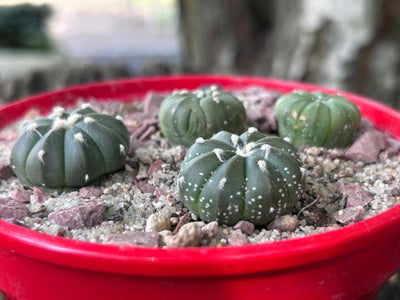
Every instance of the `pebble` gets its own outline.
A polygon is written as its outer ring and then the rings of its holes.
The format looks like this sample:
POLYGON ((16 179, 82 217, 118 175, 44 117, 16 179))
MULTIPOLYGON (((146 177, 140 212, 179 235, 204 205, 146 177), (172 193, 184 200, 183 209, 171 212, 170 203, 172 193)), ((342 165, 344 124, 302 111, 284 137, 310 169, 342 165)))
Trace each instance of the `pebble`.
POLYGON ((128 245, 141 246, 155 248, 159 246, 159 241, 160 237, 157 232, 129 232, 125 233, 117 234, 112 234, 108 236, 107 241, 109 243, 123 245, 128 245))
POLYGON ((8 220, 24 220, 24 218, 28 217, 28 211, 25 205, 21 202, 17 200, 8 197, 6 198, 0 198, 0 218, 8 220))
POLYGON ((147 232, 159 232, 165 230, 170 230, 171 228, 171 224, 170 219, 168 216, 161 214, 157 213, 151 215, 147 218, 145 230, 147 232))
POLYGON ((255 225, 252 223, 248 221, 241 220, 236 224, 233 227, 233 229, 238 229, 242 232, 248 235, 252 235, 254 233, 255 229, 255 225))
POLYGON ((365 212, 364 208, 361 206, 357 206, 353 207, 348 207, 333 213, 332 218, 342 224, 350 224, 360 220, 362 220, 363 217, 365 212))
POLYGON ((48 218, 56 223, 60 225, 65 226, 71 229, 77 229, 87 227, 85 228, 90 228, 100 224, 103 220, 103 215, 105 211, 105 206, 101 203, 93 201, 84 202, 74 207, 67 209, 53 212, 49 214, 48 218))
POLYGON ((297 216, 293 215, 286 215, 275 218, 267 227, 267 229, 271 230, 275 230, 291 232, 295 231, 299 223, 297 216))
POLYGON ((174 248, 177 247, 196 247, 200 245, 203 237, 203 233, 202 228, 205 224, 202 222, 190 222, 192 223, 187 223, 182 226, 178 232, 174 235, 167 235, 163 237, 163 241, 166 247, 174 248))

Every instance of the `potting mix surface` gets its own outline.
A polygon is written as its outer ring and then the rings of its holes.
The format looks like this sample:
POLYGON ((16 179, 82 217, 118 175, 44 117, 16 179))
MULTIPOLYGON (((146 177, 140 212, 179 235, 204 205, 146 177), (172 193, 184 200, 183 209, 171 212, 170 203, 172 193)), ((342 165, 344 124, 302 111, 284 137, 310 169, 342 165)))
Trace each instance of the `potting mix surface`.
MULTIPOLYGON (((187 149, 181 146, 171 147, 158 129, 157 116, 159 105, 167 95, 148 93, 144 100, 132 103, 112 102, 98 102, 94 99, 80 99, 80 104, 88 102, 97 110, 121 116, 131 135, 131 150, 124 169, 103 178, 99 185, 84 187, 76 191, 67 193, 47 193, 38 188, 28 189, 15 177, 9 164, 9 158, 12 147, 18 136, 18 128, 23 120, 0 130, 0 218, 13 223, 52 235, 93 242, 156 247, 182 247, 242 245, 252 243, 262 243, 301 237, 311 234, 333 230, 378 214, 400 203, 400 165, 399 160, 400 142, 384 132, 375 129, 367 120, 363 119, 354 143, 345 149, 327 149, 315 147, 306 147, 299 149, 304 171, 304 193, 291 214, 279 217, 265 227, 256 227, 248 221, 240 221, 233 226, 219 225, 215 222, 205 223, 192 214, 184 207, 179 198, 176 180, 187 149)), ((276 125, 273 113, 274 104, 280 93, 255 86, 231 92, 243 102, 247 112, 247 124, 266 134, 276 134, 276 125)), ((37 117, 39 112, 31 110, 24 120, 37 117)))

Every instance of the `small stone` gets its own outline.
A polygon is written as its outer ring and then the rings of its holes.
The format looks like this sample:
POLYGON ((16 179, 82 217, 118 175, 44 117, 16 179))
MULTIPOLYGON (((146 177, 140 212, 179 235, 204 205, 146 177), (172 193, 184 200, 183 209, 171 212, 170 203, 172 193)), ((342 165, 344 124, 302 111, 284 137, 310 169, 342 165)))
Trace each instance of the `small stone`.
POLYGON ((278 230, 282 232, 284 231, 293 232, 295 231, 299 223, 297 216, 293 215, 285 215, 275 218, 272 222, 268 224, 267 229, 270 230, 278 230))
POLYGON ((358 184, 348 184, 350 185, 341 186, 339 189, 347 199, 346 203, 346 207, 356 207, 358 206, 365 207, 374 199, 372 194, 364 189, 358 184))
POLYGON ((118 234, 113 234, 108 237, 107 240, 108 243, 124 245, 131 245, 149 247, 155 248, 159 246, 159 241, 160 235, 156 232, 130 232, 126 233, 118 234))
POLYGON ((345 153, 346 157, 347 157, 356 162, 372 163, 378 160, 379 153, 387 147, 388 143, 388 136, 384 133, 373 129, 367 131, 361 135, 345 153))
POLYGON ((36 202, 43 202, 50 198, 51 196, 50 194, 35 186, 33 189, 33 194, 35 203, 36 202))
POLYGON ((91 186, 87 186, 79 189, 79 196, 83 198, 100 197, 103 193, 102 189, 99 187, 91 186))
POLYGON ((84 202, 76 206, 71 208, 50 213, 48 217, 51 220, 60 225, 65 226, 71 229, 90 228, 100 224, 103 220, 103 215, 105 211, 105 206, 101 203, 94 201, 84 202))
POLYGON ((0 217, 1 219, 10 220, 24 220, 24 218, 28 217, 28 212, 24 204, 14 199, 10 198, 6 197, 8 198, 0 198, 0 217))
POLYGON ((388 141, 389 145, 384 151, 380 153, 379 158, 379 159, 384 160, 399 154, 400 152, 400 141, 392 138, 389 138, 388 141))
POLYGON ((142 193, 146 193, 153 194, 155 190, 155 186, 153 184, 147 183, 149 182, 142 180, 140 180, 136 182, 136 186, 139 188, 142 193))
POLYGON ((348 207, 341 210, 337 211, 332 214, 332 218, 336 220, 338 222, 342 224, 347 225, 354 222, 362 220, 364 216, 365 212, 364 208, 361 206, 357 206, 353 207, 348 207))
POLYGON ((160 214, 156 213, 158 214, 153 214, 148 217, 146 223, 145 231, 148 232, 159 232, 165 230, 170 230, 171 228, 171 223, 169 217, 165 215, 160 214))
POLYGON ((154 173, 160 170, 162 170, 162 165, 166 164, 165 163, 165 162, 159 159, 158 159, 151 163, 147 171, 148 175, 152 176, 153 174, 154 173))
POLYGON ((233 228, 234 230, 238 229, 242 232, 248 235, 252 235, 254 233, 255 227, 253 223, 246 221, 242 220, 235 224, 233 228))
POLYGON ((163 240, 167 248, 168 247, 196 247, 200 245, 203 237, 203 233, 202 228, 205 224, 202 222, 192 222, 183 225, 178 232, 174 235, 169 236, 165 236, 163 240))
POLYGON ((11 193, 11 197, 16 200, 22 203, 29 203, 30 201, 31 191, 25 189, 21 189, 20 188, 13 190, 11 193))
POLYGON ((240 230, 234 230, 227 238, 230 245, 233 246, 239 246, 244 245, 249 243, 247 236, 240 230))
POLYGON ((151 93, 148 93, 143 101, 143 109, 144 113, 150 115, 148 116, 156 117, 157 115, 161 104, 165 98, 165 95, 164 95, 157 93, 149 92, 151 93))
POLYGON ((214 237, 218 232, 218 223, 215 221, 214 221, 207 224, 203 227, 202 228, 203 234, 203 238, 208 239, 210 239, 214 237))
POLYGON ((8 159, 1 158, 0 161, 0 179, 5 179, 5 180, 10 178, 15 175, 9 163, 8 159))

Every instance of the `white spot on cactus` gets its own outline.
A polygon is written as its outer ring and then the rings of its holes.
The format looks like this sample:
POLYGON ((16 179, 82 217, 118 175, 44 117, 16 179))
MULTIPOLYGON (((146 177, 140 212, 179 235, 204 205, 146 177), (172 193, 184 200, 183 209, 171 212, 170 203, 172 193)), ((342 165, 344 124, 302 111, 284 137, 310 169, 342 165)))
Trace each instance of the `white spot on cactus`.
POLYGON ((127 155, 126 154, 126 149, 124 145, 120 144, 119 143, 120 154, 123 156, 127 155))
POLYGON ((94 121, 96 120, 91 117, 87 116, 86 116, 83 121, 84 121, 84 123, 88 124, 96 122, 94 121))
POLYGON ((234 146, 235 146, 237 145, 239 140, 239 136, 235 134, 232 134, 231 137, 231 141, 234 146))
POLYGON ((57 130, 62 129, 66 129, 68 126, 68 124, 66 120, 62 119, 55 119, 52 126, 52 129, 56 131, 57 130))
POLYGON ((196 95, 198 98, 202 98, 206 95, 205 94, 204 92, 200 90, 200 91, 197 92, 196 95))
POLYGON ((30 124, 27 129, 29 131, 36 131, 36 130, 38 126, 38 124, 34 122, 30 124))
POLYGON ((85 174, 85 182, 88 182, 89 180, 89 175, 87 174, 85 174))
POLYGON ((55 115, 60 117, 61 116, 65 113, 65 109, 63 107, 59 106, 55 107, 54 106, 53 112, 55 115))
POLYGON ((224 152, 222 149, 218 148, 214 149, 213 151, 217 157, 220 162, 223 162, 224 160, 223 161, 222 156, 224 152))
POLYGON ((204 138, 200 137, 196 139, 195 142, 196 143, 201 144, 205 142, 204 138))
POLYGON ((85 109, 86 108, 92 108, 92 106, 88 103, 83 103, 81 106, 81 108, 85 109))
POLYGON ((213 90, 211 96, 214 97, 216 97, 220 95, 220 92, 218 90, 214 90, 214 92, 213 90))
POLYGON ((254 127, 249 127, 248 129, 248 133, 251 133, 249 134, 257 132, 258 130, 254 127))
POLYGON ((79 133, 74 134, 74 139, 83 144, 85 143, 84 137, 83 136, 81 132, 77 132, 79 133))
POLYGON ((257 163, 260 170, 260 171, 264 173, 264 171, 265 173, 267 169, 266 166, 266 162, 263 160, 259 160, 257 163))
POLYGON ((284 137, 283 140, 287 142, 291 143, 291 139, 288 137, 284 137))
POLYGON ((81 115, 77 114, 73 114, 69 116, 66 122, 68 126, 71 126, 75 124, 81 117, 81 115))
POLYGON ((224 187, 226 182, 227 182, 227 180, 224 176, 224 178, 222 178, 219 182, 218 186, 220 190, 223 190, 224 187))
POLYGON ((273 213, 275 210, 272 206, 271 208, 270 206, 269 213, 273 213))
POLYGON ((218 86, 216 85, 211 85, 209 89, 212 91, 214 91, 218 90, 218 86))
POLYGON ((122 116, 118 115, 114 117, 116 118, 115 119, 119 120, 119 121, 123 122, 123 120, 122 116))
POLYGON ((267 159, 269 155, 271 150, 271 146, 267 144, 265 144, 261 146, 261 150, 265 151, 265 153, 264 158, 267 159))
POLYGON ((214 96, 213 95, 212 99, 214 102, 219 103, 220 103, 220 99, 218 97, 214 96))
POLYGON ((178 178, 178 185, 183 185, 185 182, 185 178, 182 176, 178 178))
POLYGON ((44 150, 40 150, 38 153, 38 158, 43 164, 45 163, 44 160, 45 152, 44 150))

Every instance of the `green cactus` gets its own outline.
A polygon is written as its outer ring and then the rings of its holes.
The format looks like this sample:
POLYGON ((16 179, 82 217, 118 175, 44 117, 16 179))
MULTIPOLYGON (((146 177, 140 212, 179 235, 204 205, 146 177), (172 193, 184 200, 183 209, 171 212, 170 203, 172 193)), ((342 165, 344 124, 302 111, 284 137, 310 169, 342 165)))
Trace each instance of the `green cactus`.
POLYGON ((207 222, 216 220, 221 224, 232 225, 241 220, 246 220, 258 225, 265 225, 280 215, 290 213, 300 197, 302 190, 302 176, 300 159, 293 145, 277 136, 266 136, 252 127, 240 136, 223 131, 216 134, 210 139, 206 140, 200 138, 189 148, 183 163, 178 177, 179 195, 181 200, 188 209, 198 217, 207 222))
POLYGON ((20 136, 13 147, 11 154, 11 164, 15 173, 23 184, 31 187, 38 186, 49 191, 70 191, 89 184, 98 179, 103 175, 117 170, 124 166, 125 160, 130 147, 129 134, 122 121, 110 115, 97 112, 89 106, 85 106, 69 114, 61 107, 54 108, 53 113, 49 118, 37 118, 23 125, 20 136))
POLYGON ((161 106, 158 114, 159 124, 161 131, 171 144, 178 145, 189 146, 193 144, 198 137, 208 138, 218 131, 223 130, 235 133, 240 133, 245 130, 246 112, 242 102, 232 95, 219 90, 216 86, 211 86, 210 88, 197 90, 192 93, 185 91, 176 92, 164 100, 161 106))
POLYGON ((278 125, 278 129, 280 137, 287 137, 296 146, 317 146, 329 148, 342 148, 347 146, 353 141, 358 127, 360 123, 361 117, 358 107, 342 96, 338 95, 329 95, 322 92, 309 92, 300 90, 280 97, 275 104, 275 115, 278 125))

